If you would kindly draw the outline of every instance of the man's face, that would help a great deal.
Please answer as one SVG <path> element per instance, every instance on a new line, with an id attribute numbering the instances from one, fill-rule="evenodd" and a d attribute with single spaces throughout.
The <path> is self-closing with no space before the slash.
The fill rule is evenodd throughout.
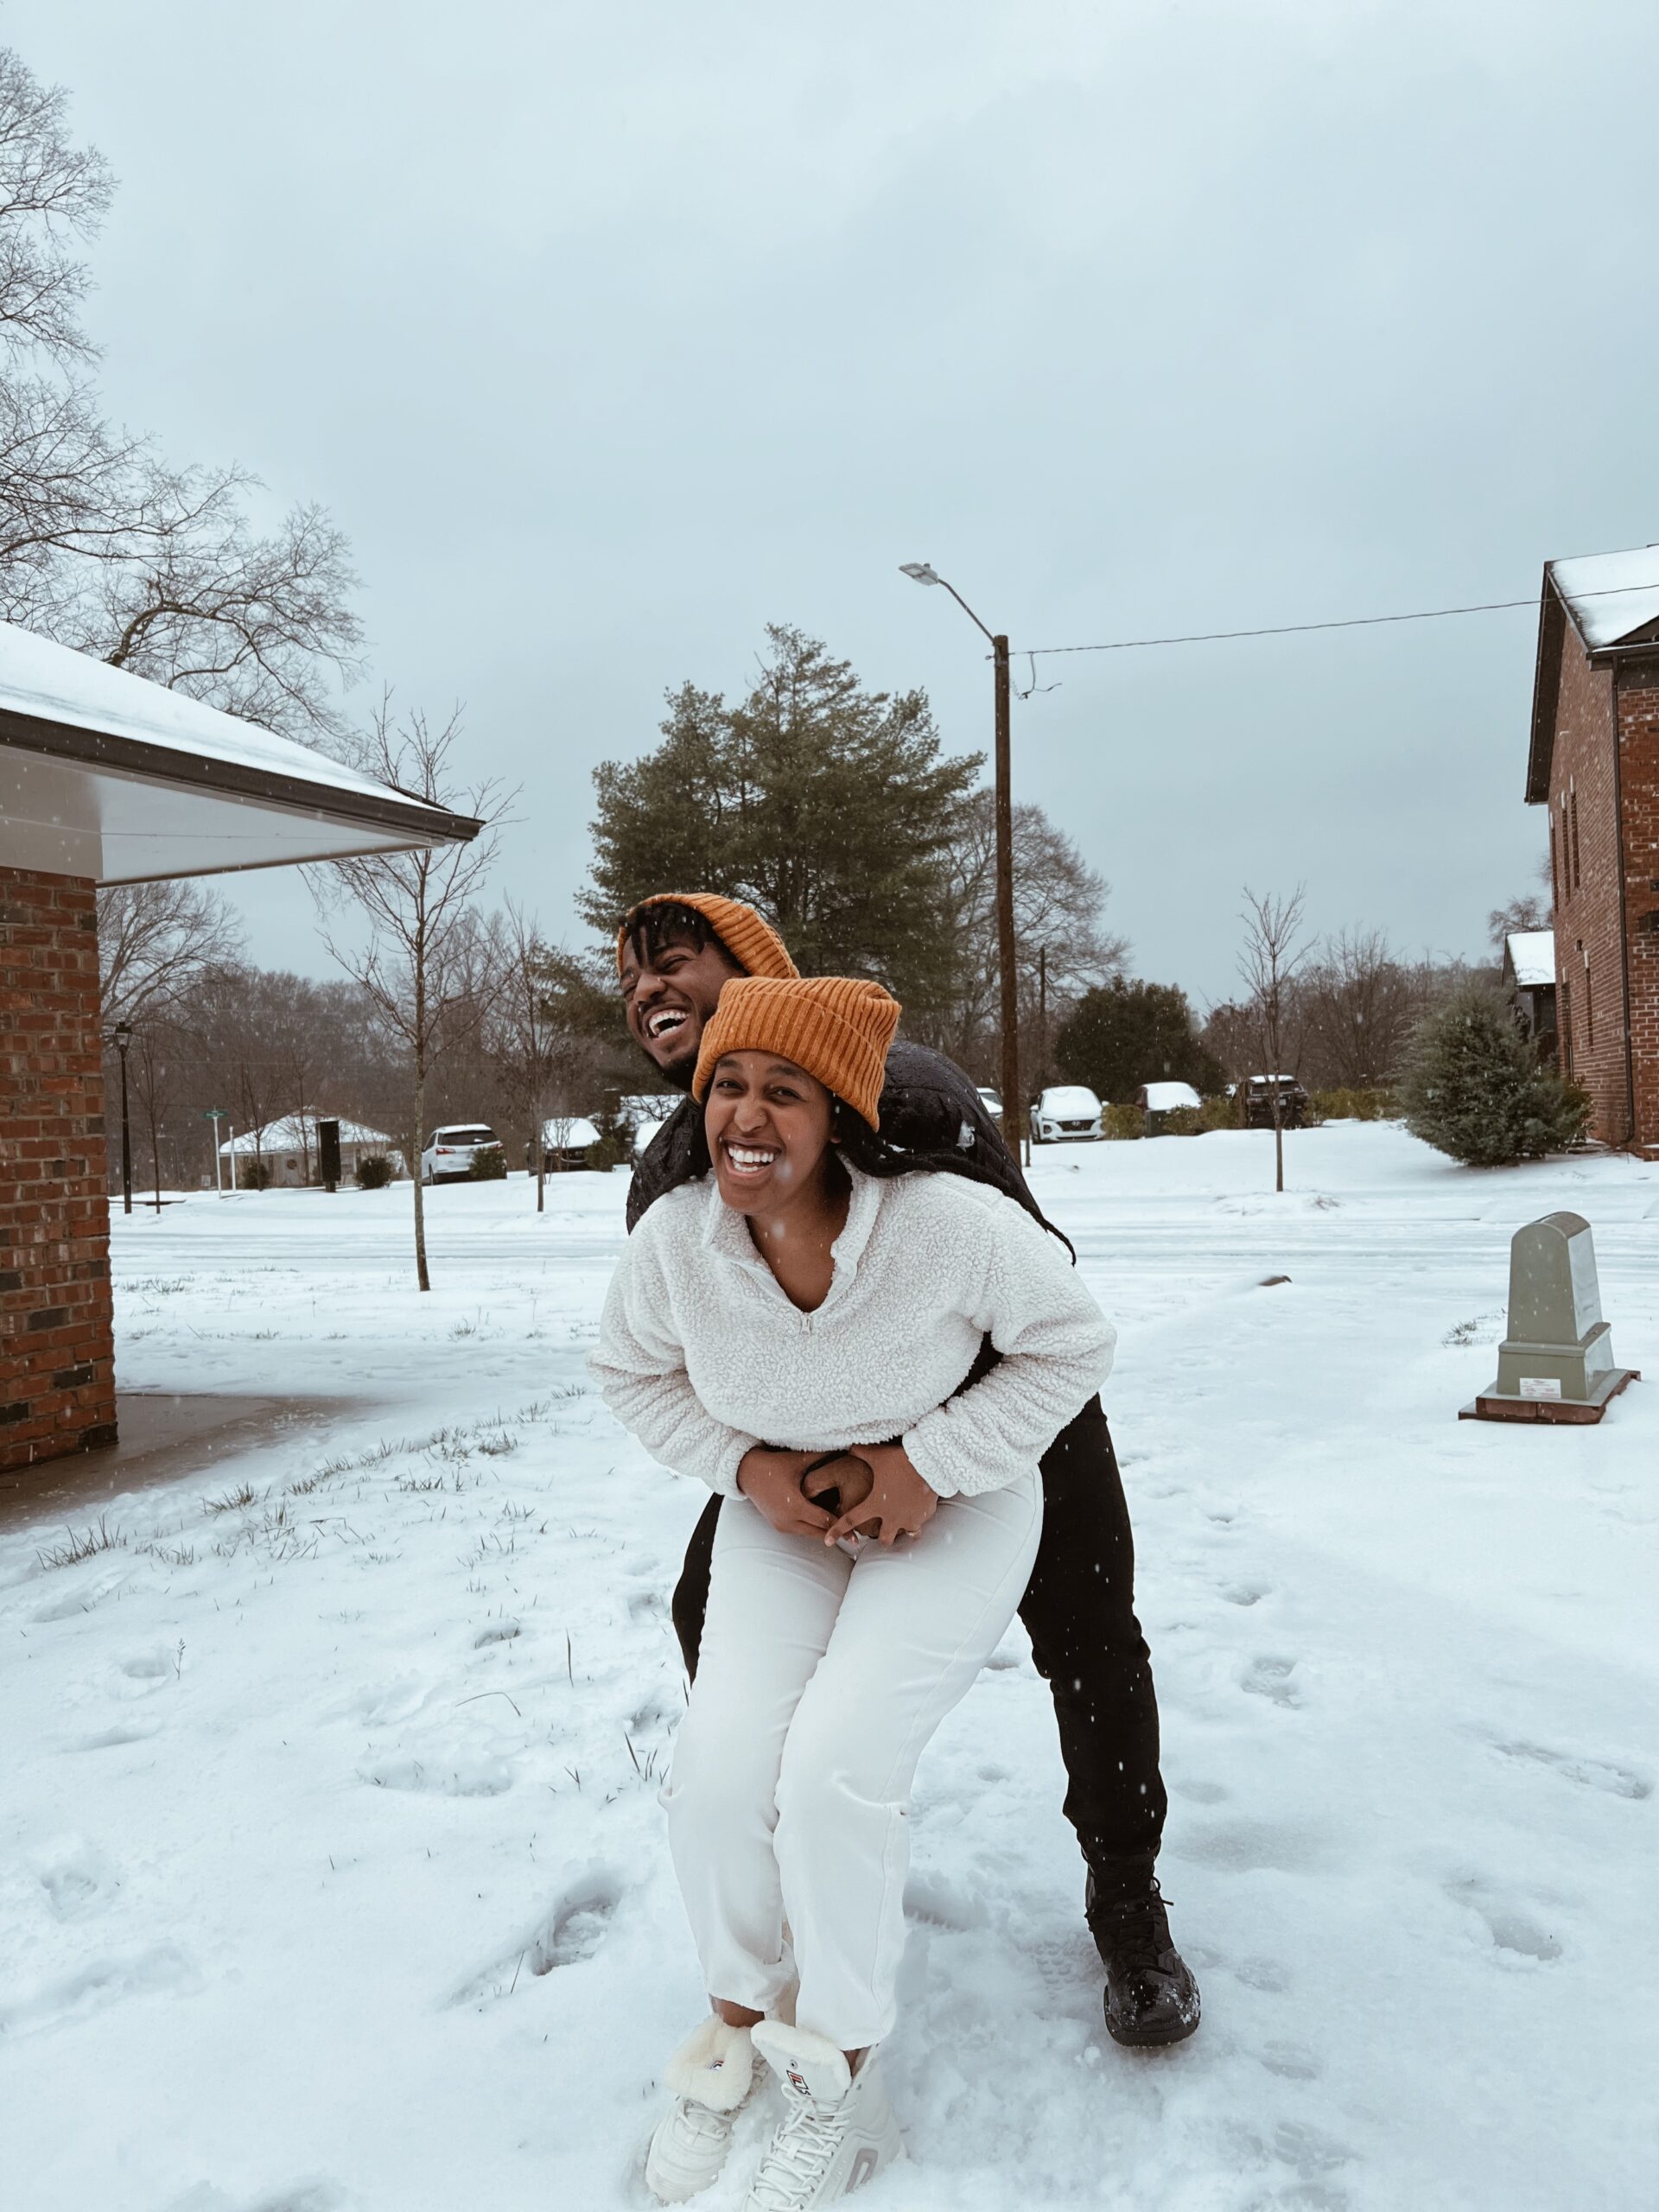
<path id="1" fill-rule="evenodd" d="M 631 944 L 623 950 L 620 977 L 627 1026 L 634 1039 L 667 1079 L 683 1089 L 690 1089 L 704 1026 L 714 1012 L 726 982 L 745 972 L 718 944 L 709 941 L 700 949 L 690 939 L 671 939 L 643 959 Z"/>

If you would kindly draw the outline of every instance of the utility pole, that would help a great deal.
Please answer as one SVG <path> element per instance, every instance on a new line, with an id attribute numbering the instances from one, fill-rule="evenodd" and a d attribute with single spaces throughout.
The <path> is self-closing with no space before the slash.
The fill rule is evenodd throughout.
<path id="1" fill-rule="evenodd" d="M 1014 910 L 1011 777 L 1011 676 L 1008 638 L 1004 634 L 993 634 L 957 591 L 926 563 L 901 564 L 901 571 L 918 582 L 944 588 L 992 645 L 995 690 L 994 804 L 995 891 L 1001 1035 L 1001 1081 L 1003 1138 L 1018 1160 L 1026 1121 L 1020 1086 L 1016 956 Z"/>
<path id="2" fill-rule="evenodd" d="M 127 1058 L 132 1035 L 131 1024 L 123 1021 L 115 1026 L 112 1037 L 119 1052 L 121 1076 L 122 1187 L 124 1213 L 130 1216 L 132 1206 Z"/>
<path id="3" fill-rule="evenodd" d="M 1003 1135 L 1016 1160 L 1020 1157 L 1025 1120 L 1020 1069 L 1016 954 L 1014 908 L 1011 775 L 1011 679 L 1008 639 L 1000 632 L 992 639 L 995 677 L 995 812 L 996 901 L 1001 999 Z"/>

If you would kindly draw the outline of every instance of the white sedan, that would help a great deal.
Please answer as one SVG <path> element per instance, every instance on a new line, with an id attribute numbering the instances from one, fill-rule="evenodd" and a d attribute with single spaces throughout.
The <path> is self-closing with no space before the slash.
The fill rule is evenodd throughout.
<path id="1" fill-rule="evenodd" d="M 422 1182 L 430 1185 L 444 1180 L 469 1178 L 477 1153 L 493 1147 L 500 1149 L 500 1141 L 493 1130 L 483 1124 L 447 1125 L 435 1130 L 421 1154 L 420 1171 Z"/>

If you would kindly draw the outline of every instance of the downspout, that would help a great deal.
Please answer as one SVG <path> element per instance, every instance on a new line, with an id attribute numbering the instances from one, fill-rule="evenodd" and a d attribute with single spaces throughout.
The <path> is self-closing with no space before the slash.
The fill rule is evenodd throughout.
<path id="1" fill-rule="evenodd" d="M 1615 658 L 1611 669 L 1611 693 L 1612 710 L 1613 771 L 1618 866 L 1621 986 L 1627 1099 L 1627 1146 L 1634 1146 L 1637 1135 L 1634 1089 L 1633 1046 L 1631 1026 L 1624 813 L 1622 785 L 1622 728 L 1619 705 L 1619 662 Z"/>

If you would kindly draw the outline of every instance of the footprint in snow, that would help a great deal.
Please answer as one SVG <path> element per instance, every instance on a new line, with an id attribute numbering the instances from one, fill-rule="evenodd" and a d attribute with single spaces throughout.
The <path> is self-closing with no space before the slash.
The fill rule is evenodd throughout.
<path id="1" fill-rule="evenodd" d="M 1613 1763 L 1559 1751 L 1524 1741 L 1496 1742 L 1493 1747 L 1507 1758 L 1535 1764 L 1554 1771 L 1565 1780 L 1630 1800 L 1643 1801 L 1652 1796 L 1653 1783 L 1643 1774 Z"/>
<path id="2" fill-rule="evenodd" d="M 1253 1660 L 1240 1685 L 1247 1694 L 1261 1696 L 1284 1707 L 1297 1708 L 1303 1703 L 1300 1693 L 1290 1679 L 1298 1663 L 1294 1658 L 1266 1654 Z"/>
<path id="3" fill-rule="evenodd" d="M 550 1910 L 496 1958 L 455 1991 L 448 2001 L 452 2006 L 479 2005 L 494 2002 L 524 1988 L 529 1982 L 593 1957 L 602 1945 L 624 1892 L 609 1870 L 593 1869 L 565 1887 Z"/>
<path id="4" fill-rule="evenodd" d="M 177 1992 L 198 1986 L 200 1979 L 193 1961 L 175 1945 L 162 1945 L 132 1956 L 97 1960 L 76 1973 L 20 1999 L 0 2005 L 0 2035 L 32 2032 L 49 2028 L 59 2022 L 103 2010 L 125 1998 Z"/>
<path id="5" fill-rule="evenodd" d="M 517 1619 L 505 1618 L 489 1624 L 473 1637 L 473 1649 L 482 1649 L 493 1645 L 510 1643 L 519 1637 L 522 1632 L 520 1623 Z"/>
<path id="6" fill-rule="evenodd" d="M 1317 2081 L 1323 2070 L 1322 2062 L 1315 2053 L 1296 2044 L 1280 2042 L 1265 2044 L 1259 2055 L 1260 2062 L 1266 2069 L 1282 2079 L 1302 2082 Z"/>
<path id="7" fill-rule="evenodd" d="M 146 1740 L 158 1733 L 162 1726 L 159 1720 L 135 1720 L 116 1726 L 81 1740 L 72 1747 L 79 1752 L 114 1748 Z"/>
<path id="8" fill-rule="evenodd" d="M 906 1918 L 954 1933 L 984 1925 L 987 1912 L 978 1898 L 963 1892 L 936 1876 L 913 1873 L 905 1884 L 904 1909 Z"/>
<path id="9" fill-rule="evenodd" d="M 1273 1593 L 1274 1586 L 1263 1581 L 1247 1580 L 1223 1586 L 1219 1593 L 1225 1601 L 1235 1605 L 1246 1608 L 1253 1606 Z"/>
<path id="10" fill-rule="evenodd" d="M 105 1908 L 118 1883 L 102 1853 L 82 1838 L 71 1838 L 35 1856 L 33 1867 L 54 1916 L 60 1920 L 77 1920 Z"/>
<path id="11" fill-rule="evenodd" d="M 1548 1963 L 1561 1955 L 1563 1947 L 1557 1938 L 1522 1910 L 1494 1895 L 1479 1878 L 1469 1877 L 1447 1884 L 1447 1895 L 1479 1920 L 1496 1949 L 1512 1957 Z"/>

